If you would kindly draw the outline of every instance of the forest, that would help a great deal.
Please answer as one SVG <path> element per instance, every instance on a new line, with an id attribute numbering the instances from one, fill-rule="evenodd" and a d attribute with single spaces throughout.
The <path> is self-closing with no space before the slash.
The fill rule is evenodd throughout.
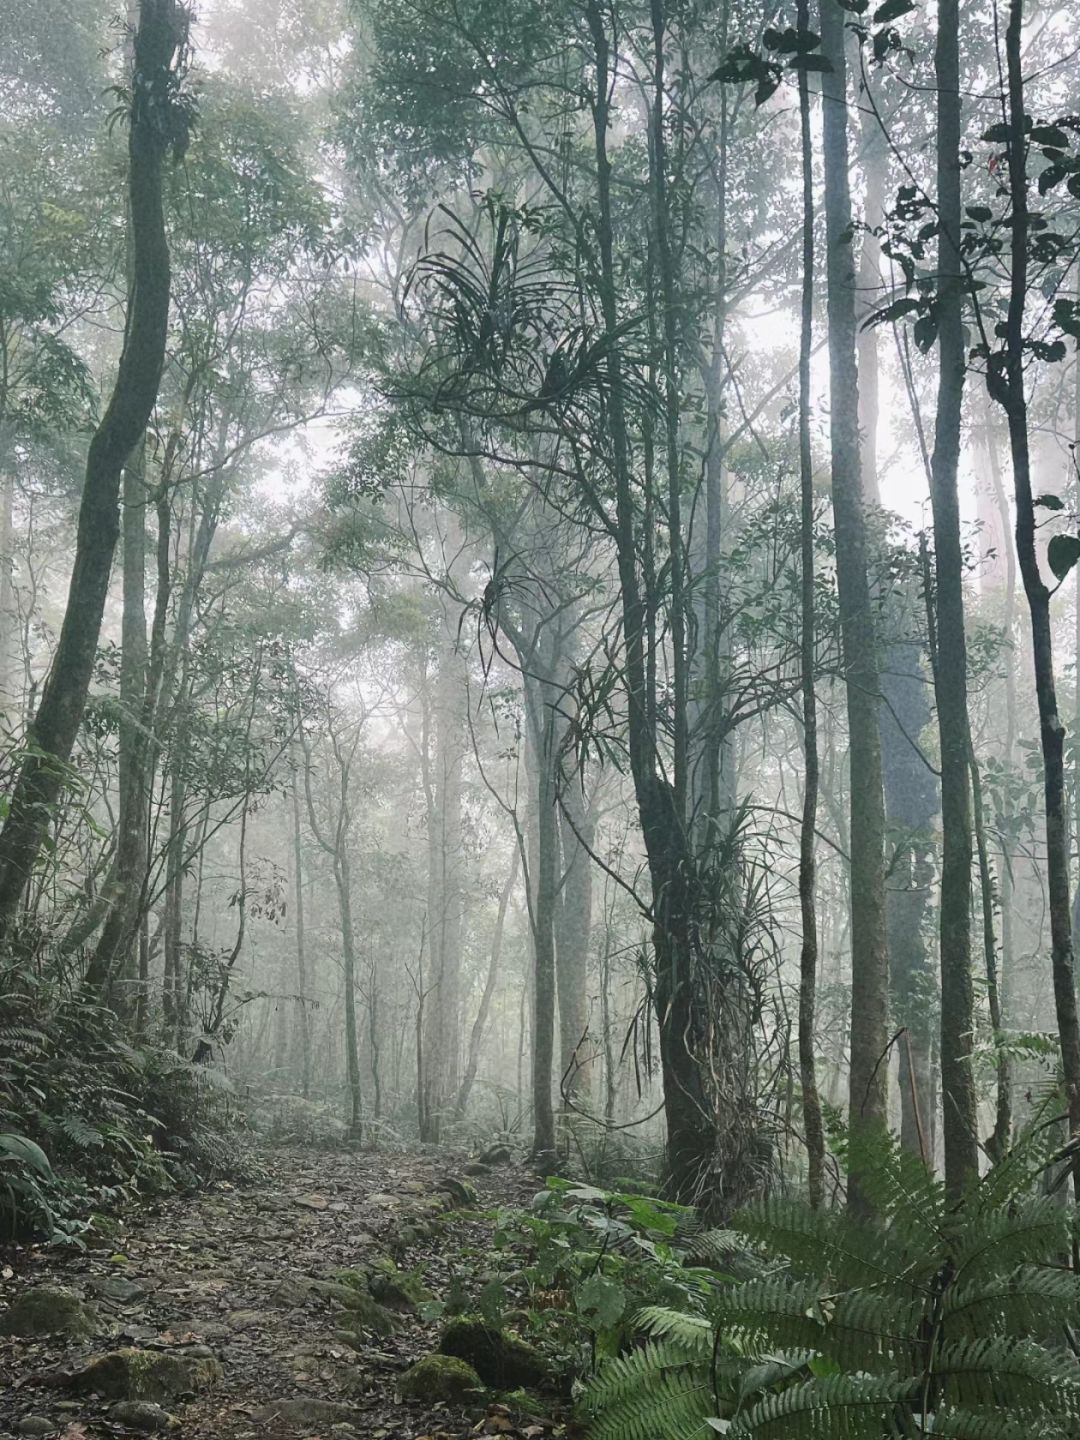
<path id="1" fill-rule="evenodd" d="M 1074 948 L 1080 901 L 1080 21 L 1056 0 L 74 0 L 0 0 L 0 1435 L 121 1436 L 558 1440 L 916 1440 L 1074 1440 L 1080 1433 L 1080 1033 Z"/>

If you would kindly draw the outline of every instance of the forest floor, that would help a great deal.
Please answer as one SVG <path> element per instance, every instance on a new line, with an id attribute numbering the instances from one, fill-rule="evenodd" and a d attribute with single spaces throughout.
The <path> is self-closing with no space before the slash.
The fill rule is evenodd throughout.
<path id="1" fill-rule="evenodd" d="M 438 1346 L 440 1323 L 404 1305 L 389 1335 L 346 1331 L 340 1277 L 393 1259 L 435 1296 L 444 1295 L 456 1273 L 469 1285 L 460 1256 L 488 1248 L 492 1224 L 481 1215 L 485 1207 L 525 1204 L 538 1182 L 515 1165 L 470 1178 L 478 1193 L 474 1209 L 444 1211 L 434 1235 L 412 1238 L 412 1225 L 432 1215 L 440 1181 L 461 1174 L 461 1156 L 331 1153 L 285 1148 L 260 1156 L 261 1180 L 245 1187 L 216 1182 L 204 1191 L 156 1203 L 133 1214 L 108 1247 L 75 1254 L 40 1248 L 19 1251 L 0 1271 L 0 1310 L 34 1287 L 62 1286 L 92 1306 L 92 1331 L 80 1336 L 0 1337 L 0 1436 L 56 1435 L 75 1440 L 167 1429 L 186 1440 L 342 1435 L 374 1440 L 451 1440 L 490 1433 L 535 1440 L 565 1432 L 549 1416 L 516 1414 L 495 1404 L 453 1405 L 401 1400 L 396 1385 L 409 1365 Z M 78 1380 L 95 1356 L 125 1348 L 165 1357 L 160 1408 L 117 1406 L 106 1371 Z"/>

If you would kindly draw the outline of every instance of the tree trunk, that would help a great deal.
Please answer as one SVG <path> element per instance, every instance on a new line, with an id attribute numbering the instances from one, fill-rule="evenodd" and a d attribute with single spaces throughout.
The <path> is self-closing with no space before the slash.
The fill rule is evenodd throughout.
<path id="1" fill-rule="evenodd" d="M 940 905 L 941 1032 L 940 1049 L 945 1185 L 954 1201 L 978 1178 L 977 1104 L 971 1054 L 974 1040 L 974 1001 L 971 965 L 971 897 L 972 827 L 966 645 L 958 484 L 962 399 L 966 357 L 963 315 L 963 272 L 960 249 L 962 215 L 960 159 L 961 111 L 959 84 L 959 0 L 939 0 L 935 57 L 937 128 L 937 159 L 939 379 L 934 448 L 931 459 L 931 493 L 934 527 L 937 654 L 934 675 L 940 741 L 943 845 Z"/>
<path id="2" fill-rule="evenodd" d="M 817 1209 L 824 1201 L 825 1142 L 815 1058 L 815 1022 L 818 951 L 815 844 L 819 786 L 819 766 L 816 679 L 815 547 L 815 507 L 811 434 L 811 361 L 814 291 L 814 210 L 812 145 L 808 74 L 801 68 L 798 78 L 802 179 L 802 277 L 799 358 L 799 419 L 801 598 L 801 683 L 804 737 L 804 790 L 800 832 L 799 893 L 802 930 L 798 1022 L 798 1052 L 810 1204 Z M 809 28 L 809 0 L 797 0 L 798 33 L 805 35 Z"/>
<path id="3" fill-rule="evenodd" d="M 91 681 L 119 526 L 118 501 L 123 465 L 144 432 L 156 400 L 165 355 L 170 289 L 169 255 L 162 202 L 162 172 L 166 151 L 185 123 L 174 99 L 176 61 L 187 41 L 187 14 L 175 0 L 141 0 L 136 37 L 132 105 L 129 129 L 129 195 L 133 278 L 124 339 L 113 394 L 89 447 L 72 574 L 62 628 L 40 704 L 30 729 L 34 748 L 21 767 L 0 838 L 0 941 L 9 936 L 26 882 L 32 870 L 55 803 L 63 787 L 65 770 L 79 729 Z"/>
<path id="4" fill-rule="evenodd" d="M 593 840 L 593 820 L 581 789 L 580 776 L 574 773 L 560 788 L 558 803 L 562 859 L 562 881 L 558 911 L 556 962 L 560 1043 L 559 1092 L 570 1099 L 584 1100 L 589 1091 L 592 1050 L 589 1034 L 587 974 L 591 929 L 593 860 L 588 852 Z"/>
<path id="5" fill-rule="evenodd" d="M 148 862 L 149 797 L 147 756 L 148 742 L 144 721 L 148 659 L 145 602 L 146 522 L 145 441 L 143 437 L 123 473 L 123 593 L 118 780 L 119 788 L 116 853 L 112 876 L 113 900 L 86 977 L 89 986 L 110 995 L 120 980 L 119 1008 L 128 1013 L 135 1009 L 137 976 L 136 959 Z"/>
<path id="6" fill-rule="evenodd" d="M 830 430 L 834 524 L 849 737 L 850 807 L 852 1003 L 849 1122 L 853 1129 L 887 1124 L 888 962 L 885 937 L 884 812 L 878 709 L 879 684 L 874 621 L 868 580 L 866 531 L 860 471 L 854 268 L 848 162 L 848 116 L 844 13 L 838 5 L 824 4 L 821 12 L 822 52 L 832 66 L 822 81 L 831 426 Z M 859 1210 L 862 1201 L 857 1173 L 851 1176 L 850 1203 Z"/>
<path id="7" fill-rule="evenodd" d="M 466 1065 L 455 1103 L 455 1115 L 457 1119 L 464 1118 L 469 1096 L 478 1068 L 484 1034 L 498 978 L 506 916 L 519 871 L 520 861 L 520 850 L 515 846 L 509 872 L 501 892 L 492 939 L 488 970 L 480 1003 L 471 1031 Z"/>
<path id="8" fill-rule="evenodd" d="M 1050 610 L 1051 592 L 1041 578 L 1036 547 L 1036 522 L 1031 477 L 1027 399 L 1025 388 L 1025 317 L 1028 283 L 1029 210 L 1022 54 L 1023 0 L 1010 0 L 1005 42 L 1008 85 L 1008 174 L 1012 205 L 1010 286 L 1004 352 L 992 356 L 987 380 L 992 395 L 1006 412 L 1016 505 L 1015 525 L 1018 561 L 1029 610 L 1043 768 L 1047 867 L 1046 875 L 1050 925 L 1053 986 L 1071 1134 L 1080 1134 L 1080 1023 L 1078 1019 L 1069 895 L 1069 864 L 1064 767 L 1064 730 L 1057 703 Z M 1073 1160 L 1074 1185 L 1080 1197 L 1080 1166 Z"/>
<path id="9" fill-rule="evenodd" d="M 294 771 L 291 789 L 293 833 L 293 863 L 297 982 L 299 990 L 298 1025 L 301 1066 L 301 1093 L 304 1099 L 310 1099 L 311 1083 L 311 1052 L 310 1019 L 308 1011 L 308 974 L 305 923 L 303 873 L 303 854 L 301 833 L 299 787 L 297 776 Z"/>

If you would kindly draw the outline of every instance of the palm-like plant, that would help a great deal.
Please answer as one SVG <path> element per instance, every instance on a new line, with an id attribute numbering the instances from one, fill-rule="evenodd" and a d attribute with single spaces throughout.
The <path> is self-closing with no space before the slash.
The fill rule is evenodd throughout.
<path id="1" fill-rule="evenodd" d="M 603 1367 L 587 1391 L 592 1440 L 687 1440 L 719 1432 L 756 1437 L 953 1437 L 957 1440 L 1016 1440 L 1080 1435 L 1080 1368 L 1070 1327 L 1080 1314 L 1080 1278 L 1065 1263 L 1075 1216 L 1052 1195 L 1034 1195 L 1034 1174 L 1043 1168 L 1036 1140 L 1029 1141 L 987 1176 L 960 1206 L 950 1205 L 941 1186 L 893 1141 L 877 1137 L 859 1157 L 859 1173 L 868 1175 L 878 1218 L 861 1223 L 838 1211 L 817 1211 L 788 1199 L 767 1200 L 738 1217 L 733 1228 L 774 1267 L 757 1278 L 719 1288 L 711 1324 L 656 1307 L 639 1316 L 648 1340 L 644 1347 Z"/>

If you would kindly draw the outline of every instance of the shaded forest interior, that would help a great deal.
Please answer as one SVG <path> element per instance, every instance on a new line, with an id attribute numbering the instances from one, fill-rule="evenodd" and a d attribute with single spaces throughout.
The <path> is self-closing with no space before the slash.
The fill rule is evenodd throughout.
<path id="1" fill-rule="evenodd" d="M 358 1435 L 691 1440 L 694 1436 L 1068 1438 L 1080 1433 L 1080 1038 L 1074 955 L 1080 891 L 1080 129 L 1076 14 L 1041 0 L 291 0 L 0 1 L 0 1304 L 0 1425 L 15 1434 Z"/>

